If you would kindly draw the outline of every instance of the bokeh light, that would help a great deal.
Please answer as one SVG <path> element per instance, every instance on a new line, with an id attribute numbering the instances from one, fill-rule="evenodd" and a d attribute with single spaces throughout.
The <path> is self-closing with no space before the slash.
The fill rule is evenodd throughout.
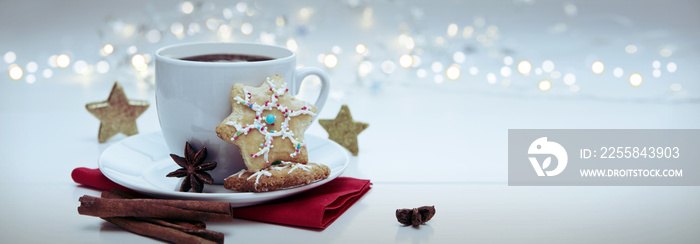
<path id="1" fill-rule="evenodd" d="M 358 67 L 358 75 L 363 78 L 368 76 L 371 72 L 373 70 L 373 66 L 372 62 L 368 61 L 361 61 Z"/>
<path id="2" fill-rule="evenodd" d="M 132 55 L 137 53 L 138 52 L 138 48 L 134 45 L 132 45 L 128 47 L 126 51 L 127 51 L 127 54 Z"/>
<path id="3" fill-rule="evenodd" d="M 497 78 L 495 74 L 493 73 L 488 73 L 486 77 L 487 78 L 487 82 L 490 84 L 495 84 L 497 82 Z"/>
<path id="4" fill-rule="evenodd" d="M 42 73 L 43 77 L 46 78 L 51 78 L 53 75 L 53 71 L 50 69 L 44 69 Z"/>
<path id="5" fill-rule="evenodd" d="M 676 63 L 672 62 L 669 62 L 666 67 L 666 68 L 668 72 L 673 73 L 677 71 L 677 67 Z"/>
<path id="6" fill-rule="evenodd" d="M 245 13 L 247 11 L 248 7 L 247 3 L 245 2 L 238 2 L 236 6 L 236 10 L 241 13 Z"/>
<path id="7" fill-rule="evenodd" d="M 471 26 L 465 26 L 463 29 L 462 34 L 463 38 L 468 39 L 470 39 L 472 36 L 474 32 L 474 28 Z"/>
<path id="8" fill-rule="evenodd" d="M 194 9 L 194 6 L 191 2 L 187 1 L 186 1 L 181 4 L 181 11 L 186 14 L 190 14 L 192 13 Z"/>
<path id="9" fill-rule="evenodd" d="M 557 71 L 554 71 L 550 73 L 550 77 L 553 79 L 557 79 L 561 78 L 561 72 Z"/>
<path id="10" fill-rule="evenodd" d="M 447 36 L 451 38 L 456 36 L 459 30 L 459 28 L 456 23 L 452 23 L 448 25 L 447 32 Z"/>
<path id="11" fill-rule="evenodd" d="M 477 67 L 472 66 L 472 67 L 469 68 L 469 73 L 472 75 L 477 75 L 479 71 Z"/>
<path id="12" fill-rule="evenodd" d="M 605 66 L 603 62 L 599 60 L 595 61 L 591 64 L 591 70 L 594 74 L 598 75 L 603 74 L 605 70 Z"/>
<path id="13" fill-rule="evenodd" d="M 247 36 L 252 34 L 253 30 L 253 28 L 252 24 L 248 22 L 244 22 L 241 26 L 240 29 L 241 33 Z"/>
<path id="14" fill-rule="evenodd" d="M 33 73 L 37 71 L 38 69 L 38 64 L 36 62 L 32 61 L 30 62 L 28 62 L 25 68 L 28 73 Z"/>
<path id="15" fill-rule="evenodd" d="M 71 63 L 71 61 L 70 57 L 66 54 L 65 53 L 63 54 L 59 54 L 55 59 L 56 66 L 62 69 L 64 69 L 68 67 Z"/>
<path id="16" fill-rule="evenodd" d="M 332 52 L 337 55 L 343 54 L 342 53 L 343 51 L 341 47 L 337 45 L 335 45 L 331 47 L 331 52 Z"/>
<path id="17" fill-rule="evenodd" d="M 383 72 L 386 74 L 390 74 L 394 72 L 396 68 L 396 67 L 395 63 L 389 60 L 384 60 L 386 61 L 382 62 L 381 67 L 382 72 Z"/>
<path id="18" fill-rule="evenodd" d="M 212 18 L 208 18 L 205 22 L 206 27 L 211 31 L 217 31 L 219 27 L 220 23 L 218 19 Z"/>
<path id="19" fill-rule="evenodd" d="M 442 63 L 441 63 L 437 61 L 436 61 L 434 62 L 433 62 L 431 66 L 431 70 L 436 73 L 442 72 L 443 68 L 444 68 Z"/>
<path id="20" fill-rule="evenodd" d="M 112 44 L 108 43 L 107 43 L 105 44 L 104 44 L 101 50 L 101 53 L 103 56 L 107 56 L 113 53 L 114 51 L 114 46 Z"/>
<path id="21" fill-rule="evenodd" d="M 161 39 L 161 35 L 160 31 L 156 29 L 152 29 L 146 33 L 146 38 L 149 43 L 158 43 Z M 189 29 L 188 32 L 189 34 Z"/>
<path id="22" fill-rule="evenodd" d="M 360 43 L 355 46 L 355 52 L 358 54 L 363 55 L 363 56 L 368 54 L 368 50 L 365 44 Z"/>
<path id="23" fill-rule="evenodd" d="M 306 7 L 301 9 L 300 8 L 299 15 L 302 21 L 303 20 L 308 20 L 313 13 L 313 9 L 309 8 L 310 7 Z"/>
<path id="24" fill-rule="evenodd" d="M 633 54 L 637 52 L 637 50 L 638 50 L 636 45 L 634 45 L 630 44 L 625 47 L 625 51 L 629 54 Z"/>
<path id="25" fill-rule="evenodd" d="M 422 65 L 422 58 L 421 60 L 420 56 L 416 55 L 412 55 L 413 63 L 412 67 L 418 67 Z"/>
<path id="26" fill-rule="evenodd" d="M 28 84 L 32 84 L 36 82 L 36 76 L 33 74 L 28 74 L 25 78 L 26 83 Z"/>
<path id="27" fill-rule="evenodd" d="M 110 68 L 110 66 L 108 62 L 104 60 L 100 60 L 96 65 L 96 71 L 101 74 L 104 74 L 108 72 Z"/>
<path id="28" fill-rule="evenodd" d="M 576 5 L 575 5 L 571 3 L 568 3 L 564 5 L 564 10 L 567 15 L 572 17 L 576 16 L 578 12 L 577 9 Z"/>
<path id="29" fill-rule="evenodd" d="M 454 81 L 458 80 L 461 76 L 461 69 L 459 65 L 453 64 L 448 67 L 445 72 L 445 75 L 449 80 Z"/>
<path id="30" fill-rule="evenodd" d="M 24 75 L 24 71 L 19 65 L 15 64 L 11 64 L 8 69 L 8 73 L 9 77 L 11 80 L 18 81 L 22 79 Z"/>
<path id="31" fill-rule="evenodd" d="M 678 83 L 674 83 L 669 86 L 669 89 L 675 92 L 677 92 L 682 90 L 682 88 L 681 84 Z"/>
<path id="32" fill-rule="evenodd" d="M 546 60 L 542 63 L 541 67 L 544 72 L 549 73 L 553 71 L 555 67 L 554 63 L 550 60 Z"/>
<path id="33" fill-rule="evenodd" d="M 522 75 L 528 76 L 531 72 L 533 67 L 531 62 L 530 62 L 527 60 L 521 60 L 517 63 L 516 68 L 517 72 L 521 74 Z"/>
<path id="34" fill-rule="evenodd" d="M 427 74 L 427 71 L 424 69 L 418 69 L 416 72 L 416 76 L 420 78 L 425 78 Z"/>
<path id="35" fill-rule="evenodd" d="M 538 82 L 538 89 L 543 92 L 548 92 L 552 87 L 552 82 L 549 80 L 545 79 Z"/>
<path id="36" fill-rule="evenodd" d="M 201 32 L 201 28 L 200 24 L 196 22 L 193 22 L 189 24 L 187 30 L 187 35 L 191 36 L 196 34 L 200 32 Z M 160 33 L 159 31 L 158 33 Z"/>
<path id="37" fill-rule="evenodd" d="M 12 63 L 16 61 L 16 54 L 14 52 L 10 51 L 9 51 L 5 53 L 3 57 L 4 61 L 9 64 L 10 63 Z"/>
<path id="38" fill-rule="evenodd" d="M 52 55 L 47 59 L 47 63 L 50 67 L 54 68 L 57 67 L 57 61 L 56 63 L 57 55 Z"/>
<path id="39" fill-rule="evenodd" d="M 225 19 L 231 19 L 233 16 L 233 11 L 229 8 L 225 8 L 222 10 L 222 14 L 224 18 Z"/>
<path id="40" fill-rule="evenodd" d="M 512 73 L 512 72 L 511 68 L 507 66 L 503 66 L 502 68 L 501 66 L 500 73 L 502 77 L 510 77 Z"/>
<path id="41" fill-rule="evenodd" d="M 294 52 L 297 52 L 298 48 L 298 46 L 297 42 L 293 39 L 288 39 L 286 43 L 287 48 Z"/>
<path id="42" fill-rule="evenodd" d="M 82 60 L 78 60 L 73 64 L 73 68 L 76 73 L 79 74 L 83 74 L 87 73 L 88 67 L 88 65 L 86 61 Z"/>
<path id="43" fill-rule="evenodd" d="M 411 37 L 404 34 L 400 34 L 398 39 L 400 45 L 409 50 L 412 50 L 414 47 L 415 49 L 415 40 Z"/>
<path id="44" fill-rule="evenodd" d="M 510 56 L 505 56 L 503 60 L 503 63 L 506 65 L 512 65 L 514 61 L 512 57 Z"/>
<path id="45" fill-rule="evenodd" d="M 637 72 L 633 72 L 635 73 L 631 73 L 628 79 L 629 84 L 633 87 L 637 87 L 641 86 L 643 82 L 643 78 L 641 74 Z"/>
<path id="46" fill-rule="evenodd" d="M 399 66 L 405 69 L 412 67 L 414 61 L 412 56 L 408 54 L 404 54 L 399 57 Z"/>
<path id="47" fill-rule="evenodd" d="M 276 34 L 271 32 L 264 32 L 264 31 L 260 33 L 260 42 L 264 44 L 272 45 L 276 45 Z"/>
<path id="48" fill-rule="evenodd" d="M 134 54 L 131 59 L 131 65 L 137 70 L 143 70 L 147 68 L 147 64 L 145 56 L 141 54 Z"/>
<path id="49" fill-rule="evenodd" d="M 576 76 L 574 74 L 568 73 L 564 76 L 563 80 L 565 84 L 570 86 L 575 84 L 576 82 Z"/>
<path id="50" fill-rule="evenodd" d="M 284 16 L 278 16 L 275 21 L 276 25 L 279 27 L 284 27 L 286 25 L 286 21 Z"/>
<path id="51" fill-rule="evenodd" d="M 323 58 L 323 62 L 324 67 L 331 69 L 336 68 L 338 65 L 339 61 L 336 55 L 332 53 L 327 53 Z"/>
<path id="52" fill-rule="evenodd" d="M 659 54 L 663 57 L 669 57 L 673 54 L 673 50 L 669 48 L 662 48 L 659 52 Z"/>
<path id="53" fill-rule="evenodd" d="M 225 41 L 230 39 L 232 35 L 233 29 L 230 25 L 224 24 L 219 26 L 219 31 L 218 29 L 217 35 L 220 39 Z"/>
<path id="54" fill-rule="evenodd" d="M 622 68 L 618 67 L 617 67 L 613 69 L 613 73 L 614 77 L 619 78 L 623 76 L 624 74 L 624 70 Z"/>
<path id="55" fill-rule="evenodd" d="M 176 22 L 170 26 L 170 32 L 177 37 L 181 37 L 184 33 L 184 26 L 182 23 Z"/>
<path id="56" fill-rule="evenodd" d="M 466 60 L 466 56 L 463 52 L 459 51 L 458 51 L 453 54 L 453 60 L 457 63 L 462 63 Z"/>

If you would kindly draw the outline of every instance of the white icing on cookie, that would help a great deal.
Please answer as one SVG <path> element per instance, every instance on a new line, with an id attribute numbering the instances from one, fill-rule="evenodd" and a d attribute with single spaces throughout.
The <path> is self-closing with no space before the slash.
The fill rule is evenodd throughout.
<path id="1" fill-rule="evenodd" d="M 259 183 L 259 180 L 261 176 L 271 177 L 272 175 L 268 170 L 282 170 L 288 168 L 290 168 L 287 174 L 291 174 L 295 169 L 299 168 L 305 171 L 309 171 L 314 167 L 311 165 L 298 163 L 285 161 L 279 161 L 282 162 L 278 165 L 273 165 L 266 169 L 261 170 L 250 175 L 246 180 L 250 180 L 255 177 L 255 184 L 254 186 L 256 190 Z M 249 172 L 245 169 L 244 169 L 228 177 L 236 177 L 241 178 L 244 173 Z"/>
<path id="2" fill-rule="evenodd" d="M 306 171 L 310 171 L 312 167 L 313 166 L 301 164 L 294 164 L 290 170 L 289 169 L 288 174 L 291 174 L 295 169 L 300 168 Z"/>
<path id="3" fill-rule="evenodd" d="M 253 174 L 249 177 L 246 179 L 249 180 L 254 177 L 256 178 L 255 183 L 255 187 L 257 190 L 257 186 L 259 182 L 260 177 L 263 175 L 269 177 L 273 175 L 266 170 L 261 170 Z"/>
<path id="4" fill-rule="evenodd" d="M 232 98 L 237 102 L 248 107 L 256 112 L 256 117 L 252 124 L 244 126 L 238 123 L 231 121 L 225 123 L 235 128 L 237 132 L 230 140 L 233 141 L 241 134 L 247 135 L 250 130 L 254 129 L 260 133 L 265 137 L 265 141 L 261 145 L 260 149 L 257 153 L 249 155 L 256 158 L 262 154 L 266 162 L 270 163 L 268 156 L 270 150 L 274 147 L 272 143 L 275 137 L 282 137 L 282 139 L 289 139 L 296 150 L 289 157 L 295 157 L 300 151 L 301 147 L 306 147 L 305 142 L 301 141 L 294 137 L 294 133 L 289 128 L 289 122 L 293 117 L 306 114 L 314 116 L 316 114 L 311 111 L 307 105 L 296 111 L 290 110 L 286 107 L 277 103 L 279 96 L 283 95 L 288 91 L 286 82 L 278 89 L 269 76 L 266 81 L 270 86 L 271 95 L 269 100 L 263 105 L 250 102 L 252 96 L 250 92 L 244 88 L 244 99 L 239 96 Z M 280 124 L 281 131 L 267 130 L 266 118 L 261 115 L 266 110 L 270 110 L 276 109 L 284 115 L 284 121 Z M 272 118 L 273 122 L 276 118 Z"/>

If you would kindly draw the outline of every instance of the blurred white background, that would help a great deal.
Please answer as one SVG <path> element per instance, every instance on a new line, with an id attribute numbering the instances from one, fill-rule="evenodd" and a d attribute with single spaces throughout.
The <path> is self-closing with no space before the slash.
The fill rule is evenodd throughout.
<path id="1" fill-rule="evenodd" d="M 352 158 L 346 176 L 371 179 L 376 187 L 334 227 L 319 233 L 244 221 L 218 227 L 229 239 L 287 238 L 283 235 L 254 235 L 269 230 L 323 240 L 354 242 L 379 242 L 425 241 L 486 240 L 496 237 L 519 242 L 540 242 L 545 235 L 561 242 L 629 241 L 654 242 L 697 238 L 697 187 L 533 187 L 527 188 L 507 187 L 507 129 L 549 129 L 700 128 L 700 2 L 691 0 L 585 1 L 504 0 L 488 1 L 387 1 L 383 0 L 283 1 L 67 1 L 0 1 L 0 100 L 0 153 L 4 170 L 0 170 L 0 185 L 7 186 L 2 225 L 17 228 L 5 237 L 15 240 L 34 240 L 127 242 L 138 237 L 100 227 L 101 220 L 81 218 L 73 210 L 77 197 L 89 191 L 78 187 L 67 176 L 74 167 L 97 167 L 97 158 L 104 149 L 125 137 L 121 134 L 102 144 L 97 143 L 98 120 L 85 110 L 85 104 L 106 99 L 115 80 L 121 82 L 128 98 L 150 100 L 151 106 L 137 121 L 141 134 L 160 131 L 154 98 L 153 53 L 159 47 L 175 43 L 203 41 L 256 42 L 285 46 L 298 52 L 299 65 L 323 67 L 332 79 L 331 96 L 319 118 L 334 118 L 342 104 L 349 104 L 354 119 L 371 124 L 359 137 L 360 155 Z M 391 225 L 394 208 L 442 203 L 437 218 L 420 232 Z M 38 222 L 25 216 L 30 210 L 34 215 L 66 220 L 66 225 L 39 226 L 47 235 L 27 235 Z M 304 83 L 300 98 L 314 98 L 319 87 L 311 78 Z M 313 124 L 307 133 L 327 136 L 319 124 Z"/>
<path id="2" fill-rule="evenodd" d="M 699 43 L 700 3 L 693 1 L 436 1 L 349 1 L 301 1 L 184 1 L 180 2 L 146 1 L 87 1 L 3 2 L 0 9 L 3 64 L 1 72 L 9 74 L 0 78 L 3 154 L 8 155 L 18 147 L 49 139 L 56 150 L 73 148 L 83 142 L 93 148 L 77 157 L 88 167 L 106 146 L 93 143 L 99 123 L 83 107 L 86 103 L 104 100 L 114 80 L 121 81 L 129 98 L 150 100 L 153 106 L 137 121 L 142 133 L 159 131 L 154 95 L 153 54 L 155 49 L 173 43 L 203 41 L 259 42 L 285 46 L 298 52 L 300 65 L 325 67 L 332 80 L 332 91 L 328 105 L 319 117 L 333 118 L 342 104 L 349 104 L 355 120 L 371 123 L 370 127 L 359 136 L 361 155 L 355 159 L 357 174 L 380 181 L 506 182 L 507 129 L 526 128 L 697 128 L 700 124 Z M 304 83 L 300 97 L 313 99 L 317 91 L 317 81 L 310 79 Z M 326 132 L 315 123 L 308 132 L 324 136 Z"/>

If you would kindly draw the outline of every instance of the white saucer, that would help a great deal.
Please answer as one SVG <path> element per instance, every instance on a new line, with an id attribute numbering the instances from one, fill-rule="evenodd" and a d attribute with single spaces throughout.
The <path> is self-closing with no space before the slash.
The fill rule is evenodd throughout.
<path id="1" fill-rule="evenodd" d="M 231 202 L 232 207 L 240 207 L 254 205 L 299 193 L 322 185 L 340 176 L 347 166 L 349 161 L 347 152 L 338 144 L 330 140 L 310 135 L 305 136 L 310 161 L 325 164 L 331 169 L 330 176 L 326 179 L 305 186 L 269 192 L 257 193 L 232 191 L 224 188 L 223 185 L 205 185 L 204 193 L 182 192 L 178 191 L 180 186 L 181 178 L 173 178 L 165 177 L 168 173 L 180 168 L 169 156 L 169 151 L 166 145 L 161 132 L 134 135 L 118 142 L 106 149 L 99 158 L 99 168 L 106 177 L 115 182 L 130 189 L 149 195 L 165 198 Z"/>

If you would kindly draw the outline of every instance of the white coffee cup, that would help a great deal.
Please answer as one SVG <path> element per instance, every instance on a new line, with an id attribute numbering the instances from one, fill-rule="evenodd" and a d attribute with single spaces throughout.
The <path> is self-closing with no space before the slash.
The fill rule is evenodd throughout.
<path id="1" fill-rule="evenodd" d="M 156 88 L 156 100 L 157 110 L 163 135 L 171 153 L 183 156 L 185 143 L 189 142 L 195 150 L 206 147 L 208 154 L 206 161 L 217 161 L 217 167 L 210 172 L 216 184 L 222 184 L 225 178 L 239 171 L 245 167 L 238 147 L 217 137 L 215 127 L 230 115 L 232 108 L 230 102 L 230 91 L 233 83 L 242 83 L 249 86 L 259 86 L 270 76 L 280 74 L 287 83 L 291 94 L 296 95 L 304 78 L 310 75 L 319 76 L 321 83 L 321 91 L 315 105 L 320 113 L 329 93 L 329 79 L 323 71 L 317 68 L 308 67 L 296 68 L 296 53 L 281 47 L 248 43 L 190 43 L 169 46 L 158 49 L 155 54 Z M 249 62 L 209 62 L 180 60 L 183 58 L 208 54 L 239 54 L 271 57 L 272 60 Z"/>

